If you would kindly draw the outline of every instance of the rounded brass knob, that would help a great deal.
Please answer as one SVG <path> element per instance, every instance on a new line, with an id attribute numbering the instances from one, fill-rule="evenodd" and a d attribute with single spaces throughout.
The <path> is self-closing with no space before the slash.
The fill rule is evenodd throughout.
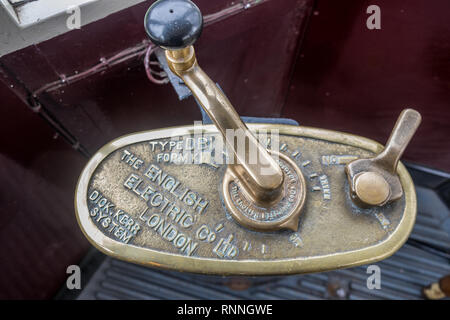
<path id="1" fill-rule="evenodd" d="M 390 187 L 388 183 L 383 176 L 375 172 L 369 172 L 365 172 L 355 177 L 355 192 L 359 199 L 365 203 L 371 205 L 381 205 L 385 203 L 389 198 L 390 194 Z"/>

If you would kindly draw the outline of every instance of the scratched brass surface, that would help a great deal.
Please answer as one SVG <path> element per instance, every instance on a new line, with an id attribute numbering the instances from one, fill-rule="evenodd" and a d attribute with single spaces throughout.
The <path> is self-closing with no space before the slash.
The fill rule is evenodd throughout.
<path id="1" fill-rule="evenodd" d="M 306 180 L 306 200 L 299 221 L 299 231 L 255 232 L 241 226 L 226 212 L 221 191 L 226 165 L 194 164 L 183 165 L 160 162 L 158 154 L 165 153 L 160 144 L 166 142 L 174 134 L 189 138 L 194 127 L 170 128 L 133 134 L 116 139 L 98 151 L 91 159 L 82 172 L 77 188 L 75 202 L 77 218 L 81 228 L 91 243 L 104 252 L 118 258 L 142 264 L 198 273 L 259 275 L 264 274 L 286 274 L 323 271 L 369 263 L 383 259 L 394 253 L 406 240 L 413 227 L 416 211 L 416 200 L 413 182 L 401 162 L 397 170 L 405 193 L 399 200 L 384 206 L 368 209 L 358 209 L 350 199 L 348 182 L 344 169 L 346 163 L 356 158 L 372 156 L 382 150 L 382 146 L 370 140 L 352 135 L 320 129 L 282 125 L 249 125 L 250 130 L 275 128 L 280 130 L 280 151 L 298 164 Z M 217 135 L 215 126 L 204 126 L 205 137 Z M 184 214 L 174 217 L 175 207 Z M 133 161 L 126 157 L 127 153 L 139 160 Z M 198 207 L 191 199 L 200 201 Z M 171 191 L 164 190 L 164 183 Z M 149 200 L 144 199 L 146 193 Z M 162 187 L 157 184 L 162 181 Z"/>

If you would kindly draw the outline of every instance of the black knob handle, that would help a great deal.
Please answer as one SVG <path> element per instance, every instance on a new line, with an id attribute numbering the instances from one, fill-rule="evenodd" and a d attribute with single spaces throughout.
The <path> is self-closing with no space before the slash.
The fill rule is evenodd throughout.
<path id="1" fill-rule="evenodd" d="M 148 10 L 145 17 L 145 27 L 148 34 L 153 43 L 164 48 L 173 50 L 177 49 L 181 49 L 191 45 L 197 40 L 201 33 L 203 25 L 203 17 L 198 7 L 192 2 L 188 0 L 159 0 L 152 4 Z"/>

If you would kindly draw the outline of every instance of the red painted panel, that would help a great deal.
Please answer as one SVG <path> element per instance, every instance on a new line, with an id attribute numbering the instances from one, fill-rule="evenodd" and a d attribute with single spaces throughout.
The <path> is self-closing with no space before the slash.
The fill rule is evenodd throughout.
<path id="1" fill-rule="evenodd" d="M 296 55 L 298 39 L 312 3 L 312 0 L 285 0 L 281 6 L 278 1 L 270 0 L 206 27 L 196 46 L 199 63 L 214 81 L 218 82 L 241 114 L 258 116 L 279 115 L 286 95 L 292 65 Z M 94 76 L 40 97 L 44 104 L 75 137 L 91 152 L 95 152 L 101 145 L 118 136 L 132 132 L 173 125 L 188 124 L 201 117 L 193 98 L 180 103 L 169 85 L 159 86 L 149 82 L 146 78 L 141 58 L 110 69 L 102 75 Z M 102 57 L 109 57 L 120 51 L 140 43 L 146 38 L 143 21 L 149 3 L 145 2 L 74 31 L 1 58 L 4 64 L 32 91 L 49 82 L 49 75 L 53 76 L 52 81 L 58 80 L 60 75 L 71 75 L 97 64 Z M 228 7 L 233 2 L 198 0 L 197 4 L 205 15 Z M 42 60 L 38 72 L 34 72 L 31 62 Z"/>
<path id="2" fill-rule="evenodd" d="M 55 138 L 53 129 L 35 114 L 0 81 L 0 119 L 4 119 L 0 128 L 0 175 L 1 179 L 0 190 L 0 256 L 0 299 L 38 299 L 51 298 L 65 281 L 67 266 L 78 263 L 88 247 L 87 241 L 82 234 L 77 224 L 73 208 L 73 195 L 76 182 L 85 160 L 66 143 L 59 138 Z"/>
<path id="3" fill-rule="evenodd" d="M 450 86 L 450 2 L 445 0 L 427 1 L 416 0 L 407 2 L 384 0 L 375 2 L 381 9 L 381 30 L 367 30 L 366 25 L 366 8 L 373 2 L 365 1 L 346 1 L 345 5 L 340 1 L 320 0 L 312 16 L 296 67 L 283 115 L 298 120 L 301 124 L 344 131 L 368 137 L 385 144 L 397 117 L 403 108 L 412 107 L 421 112 L 423 117 L 422 124 L 404 155 L 403 159 L 450 171 Z"/>

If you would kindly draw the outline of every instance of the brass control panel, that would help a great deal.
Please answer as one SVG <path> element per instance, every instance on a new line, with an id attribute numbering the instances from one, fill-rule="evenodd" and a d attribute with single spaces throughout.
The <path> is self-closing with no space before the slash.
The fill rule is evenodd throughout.
<path id="1" fill-rule="evenodd" d="M 92 244 L 107 254 L 125 260 L 146 265 L 207 274 L 244 275 L 288 274 L 323 271 L 371 263 L 388 257 L 401 247 L 408 237 L 414 224 L 416 212 L 416 196 L 411 178 L 399 159 L 421 121 L 420 114 L 410 108 L 402 112 L 385 147 L 371 140 L 345 133 L 299 126 L 243 123 L 230 102 L 224 94 L 199 66 L 192 45 L 201 33 L 203 23 L 200 11 L 192 2 L 184 0 L 160 0 L 150 7 L 145 19 L 145 26 L 151 41 L 164 48 L 169 68 L 187 85 L 215 125 L 175 127 L 131 134 L 112 141 L 97 152 L 84 168 L 77 187 L 75 200 L 77 219 L 83 231 Z"/>

